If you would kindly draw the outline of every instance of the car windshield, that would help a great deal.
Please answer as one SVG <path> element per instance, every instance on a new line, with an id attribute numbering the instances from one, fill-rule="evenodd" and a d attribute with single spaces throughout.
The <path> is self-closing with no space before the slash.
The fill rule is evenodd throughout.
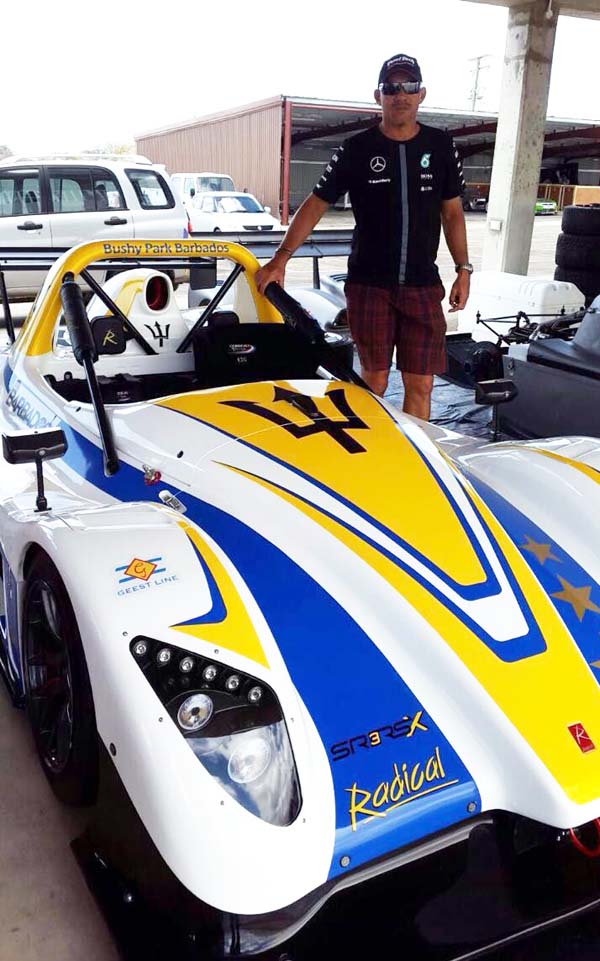
<path id="1" fill-rule="evenodd" d="M 235 189 L 233 180 L 227 176 L 218 177 L 220 176 L 196 177 L 196 187 L 197 191 L 201 192 L 222 191 Z"/>
<path id="2" fill-rule="evenodd" d="M 242 212 L 257 213 L 263 212 L 263 208 L 254 197 L 246 194 L 229 196 L 217 198 L 217 210 L 221 213 L 238 213 Z"/>

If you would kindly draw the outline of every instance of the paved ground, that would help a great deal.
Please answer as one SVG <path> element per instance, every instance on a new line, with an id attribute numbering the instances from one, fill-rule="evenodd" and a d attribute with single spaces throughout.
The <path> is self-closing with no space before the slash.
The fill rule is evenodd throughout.
<path id="1" fill-rule="evenodd" d="M 24 715 L 12 709 L 4 688 L 0 683 L 0 757 L 2 765 L 2 791 L 0 795 L 0 961 L 115 961 L 117 954 L 70 853 L 69 841 L 80 832 L 82 818 L 63 810 L 54 799 L 37 764 Z M 552 277 L 554 267 L 553 247 L 560 227 L 559 218 L 536 218 L 530 274 Z M 481 215 L 471 214 L 467 217 L 471 256 L 476 267 L 480 264 L 484 219 Z M 290 264 L 288 280 L 309 283 L 311 278 L 309 262 Z M 443 242 L 439 262 L 443 280 L 448 288 L 454 275 L 452 261 Z M 335 213 L 324 222 L 324 226 L 341 226 L 349 223 L 349 214 Z M 327 263 L 327 273 L 345 271 L 345 259 L 333 260 Z M 572 956 L 567 949 L 564 958 Z"/>

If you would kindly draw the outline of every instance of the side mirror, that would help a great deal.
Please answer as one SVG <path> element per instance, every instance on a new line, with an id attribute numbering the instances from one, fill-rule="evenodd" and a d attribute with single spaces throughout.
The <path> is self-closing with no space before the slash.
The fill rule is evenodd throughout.
<path id="1" fill-rule="evenodd" d="M 518 389 L 515 383 L 509 379 L 495 379 L 476 382 L 475 400 L 477 404 L 492 406 L 493 410 L 492 429 L 493 427 L 493 441 L 497 440 L 499 436 L 499 415 L 498 406 L 503 403 L 506 403 L 514 399 L 518 394 Z"/>
<path id="2" fill-rule="evenodd" d="M 64 455 L 68 448 L 67 440 L 62 429 L 47 428 L 32 432 L 25 430 L 2 435 L 3 453 L 5 460 L 11 464 L 20 464 L 57 458 Z"/>
<path id="3" fill-rule="evenodd" d="M 264 209 L 265 212 L 270 215 L 271 214 L 272 208 L 269 206 L 265 206 Z"/>
<path id="4" fill-rule="evenodd" d="M 191 198 L 195 197 L 196 191 L 194 187 L 191 187 L 189 193 Z"/>
<path id="5" fill-rule="evenodd" d="M 36 511 L 39 512 L 48 510 L 48 504 L 44 492 L 42 464 L 44 460 L 57 458 L 64 455 L 68 447 L 67 440 L 62 429 L 49 428 L 31 432 L 24 430 L 2 435 L 4 457 L 7 462 L 13 464 L 36 463 L 37 484 Z"/>

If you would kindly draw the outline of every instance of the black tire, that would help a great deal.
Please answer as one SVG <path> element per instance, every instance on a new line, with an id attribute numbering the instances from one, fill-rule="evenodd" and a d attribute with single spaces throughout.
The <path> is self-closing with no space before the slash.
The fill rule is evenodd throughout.
<path id="1" fill-rule="evenodd" d="M 573 235 L 580 236 L 600 236 L 600 204 L 594 204 L 592 205 L 573 205 L 565 207 L 563 211 L 562 220 L 561 224 L 563 232 Z"/>
<path id="2" fill-rule="evenodd" d="M 560 233 L 557 240 L 555 261 L 558 266 L 567 269 L 572 268 L 578 270 L 591 271 L 595 273 L 600 272 L 600 237 L 582 236 Z"/>
<path id="3" fill-rule="evenodd" d="M 27 710 L 40 762 L 54 792 L 61 801 L 71 805 L 86 805 L 95 802 L 98 783 L 98 742 L 92 693 L 84 654 L 76 619 L 65 587 L 55 566 L 45 554 L 39 554 L 34 560 L 26 579 L 23 618 L 23 649 Z"/>
<path id="4" fill-rule="evenodd" d="M 554 279 L 557 280 L 570 282 L 576 285 L 584 296 L 586 300 L 586 306 L 588 306 L 594 298 L 600 294 L 600 271 L 592 271 L 569 269 L 557 267 L 554 274 Z"/>

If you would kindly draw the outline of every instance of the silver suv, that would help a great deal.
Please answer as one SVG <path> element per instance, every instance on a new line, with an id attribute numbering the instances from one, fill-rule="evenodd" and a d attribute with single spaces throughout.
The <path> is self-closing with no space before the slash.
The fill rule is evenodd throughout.
<path id="1" fill-rule="evenodd" d="M 58 156 L 31 158 L 8 158 L 0 162 L 0 247 L 60 250 L 95 239 L 142 238 L 180 239 L 188 236 L 188 218 L 181 201 L 173 189 L 166 171 L 143 157 L 82 155 L 77 157 Z M 10 299 L 16 300 L 34 297 L 44 279 L 45 273 L 23 273 L 6 271 L 5 278 Z"/>

